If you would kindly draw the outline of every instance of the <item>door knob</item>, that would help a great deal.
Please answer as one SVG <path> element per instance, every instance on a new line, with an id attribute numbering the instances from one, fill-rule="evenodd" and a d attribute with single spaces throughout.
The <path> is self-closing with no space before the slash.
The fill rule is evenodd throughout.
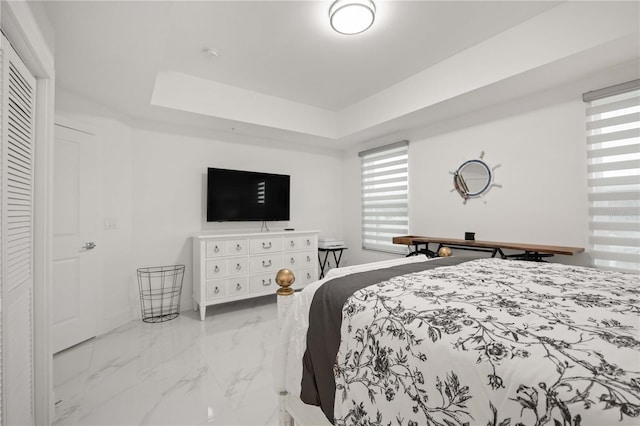
<path id="1" fill-rule="evenodd" d="M 81 248 L 88 250 L 94 249 L 96 246 L 95 242 L 91 242 L 93 241 L 89 242 L 86 242 L 84 246 Z"/>

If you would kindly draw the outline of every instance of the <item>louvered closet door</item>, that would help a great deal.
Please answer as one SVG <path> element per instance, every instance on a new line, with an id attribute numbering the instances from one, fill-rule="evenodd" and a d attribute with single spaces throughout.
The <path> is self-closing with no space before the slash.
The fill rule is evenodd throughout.
<path id="1" fill-rule="evenodd" d="M 2 151 L 0 164 L 1 188 L 0 192 L 2 223 L 0 236 L 1 264 L 1 287 L 2 324 L 1 331 L 2 425 L 29 425 L 34 423 L 33 378 L 33 187 L 33 127 L 35 88 L 35 81 L 6 39 L 2 37 L 1 47 L 2 53 L 2 94 Z"/>

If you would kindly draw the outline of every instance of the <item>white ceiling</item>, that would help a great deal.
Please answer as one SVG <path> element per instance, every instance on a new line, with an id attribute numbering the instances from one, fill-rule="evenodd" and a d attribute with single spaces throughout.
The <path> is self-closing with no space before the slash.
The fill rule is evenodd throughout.
<path id="1" fill-rule="evenodd" d="M 430 93 L 440 91 L 439 84 L 462 86 L 473 81 L 474 68 L 463 69 L 456 83 L 449 72 L 438 77 L 438 68 L 485 46 L 507 34 L 528 37 L 524 29 L 532 19 L 553 21 L 560 12 L 552 15 L 562 2 L 546 1 L 376 1 L 378 14 L 373 27 L 363 34 L 352 36 L 339 35 L 329 28 L 327 16 L 330 1 L 46 1 L 45 7 L 55 32 L 56 85 L 60 88 L 93 101 L 136 120 L 155 121 L 202 127 L 210 130 L 243 132 L 249 135 L 339 148 L 393 130 L 392 121 L 408 124 L 406 117 L 421 109 L 440 104 L 456 97 L 454 93 L 402 111 L 383 111 L 378 118 L 355 125 L 351 115 L 390 108 L 382 103 L 398 88 L 431 73 Z M 622 61 L 639 54 L 627 31 L 591 44 L 566 50 L 557 61 L 602 44 L 626 38 L 627 50 L 610 60 Z M 471 92 L 549 64 L 549 59 L 540 57 L 540 62 L 470 86 Z M 497 71 L 510 66 L 499 61 L 491 66 Z M 213 48 L 220 54 L 215 57 L 203 53 L 206 48 Z M 475 63 L 480 70 L 488 64 Z"/>

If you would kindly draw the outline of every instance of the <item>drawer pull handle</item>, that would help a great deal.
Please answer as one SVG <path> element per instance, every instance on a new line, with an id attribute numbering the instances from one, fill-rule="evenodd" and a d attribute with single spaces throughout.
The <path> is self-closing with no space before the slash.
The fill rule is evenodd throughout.
<path id="1" fill-rule="evenodd" d="M 216 245 L 214 248 L 214 252 L 217 253 L 220 251 L 219 247 Z"/>
<path id="2" fill-rule="evenodd" d="M 267 280 L 269 281 L 265 281 L 263 278 L 262 282 L 263 286 L 267 286 L 271 285 L 272 282 L 271 279 L 271 278 Z"/>
<path id="3" fill-rule="evenodd" d="M 217 264 L 214 269 L 214 272 L 219 272 L 220 269 L 219 268 Z"/>
<path id="4" fill-rule="evenodd" d="M 295 243 L 292 239 L 292 241 L 290 241 L 290 245 L 291 247 L 295 247 Z"/>
<path id="5" fill-rule="evenodd" d="M 241 270 L 242 268 L 242 266 L 238 263 L 236 267 L 236 270 Z"/>
<path id="6" fill-rule="evenodd" d="M 263 267 L 270 267 L 272 265 L 272 261 L 270 259 L 267 264 L 263 259 L 262 263 Z"/>
<path id="7" fill-rule="evenodd" d="M 239 283 L 237 283 L 236 288 L 237 291 L 240 291 L 242 288 L 241 284 Z"/>
<path id="8" fill-rule="evenodd" d="M 310 279 L 311 277 L 310 273 L 308 271 L 307 273 L 307 279 Z"/>
<path id="9" fill-rule="evenodd" d="M 310 256 L 307 256 L 307 262 L 310 262 L 311 260 Z"/>
<path id="10" fill-rule="evenodd" d="M 295 263 L 295 259 L 293 257 L 290 259 L 290 263 L 293 264 Z"/>
<path id="11" fill-rule="evenodd" d="M 220 292 L 219 287 L 216 286 L 214 290 L 214 294 L 218 294 Z"/>
<path id="12" fill-rule="evenodd" d="M 263 242 L 262 245 L 263 249 L 270 249 L 272 247 L 272 243 L 270 242 L 267 243 Z"/>
<path id="13" fill-rule="evenodd" d="M 310 246 L 311 244 L 311 242 L 308 238 L 306 241 L 307 246 Z"/>
<path id="14" fill-rule="evenodd" d="M 240 251 L 242 248 L 240 244 L 237 244 L 236 249 L 238 251 Z"/>

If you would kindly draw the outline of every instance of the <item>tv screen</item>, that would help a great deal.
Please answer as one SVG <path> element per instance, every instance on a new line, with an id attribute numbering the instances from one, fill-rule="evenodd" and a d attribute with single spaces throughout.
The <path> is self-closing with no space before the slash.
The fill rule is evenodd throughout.
<path id="1" fill-rule="evenodd" d="M 290 201 L 290 176 L 284 175 L 255 172 L 214 168 L 208 168 L 207 191 L 207 222 L 236 221 L 284 221 L 289 220 Z"/>

